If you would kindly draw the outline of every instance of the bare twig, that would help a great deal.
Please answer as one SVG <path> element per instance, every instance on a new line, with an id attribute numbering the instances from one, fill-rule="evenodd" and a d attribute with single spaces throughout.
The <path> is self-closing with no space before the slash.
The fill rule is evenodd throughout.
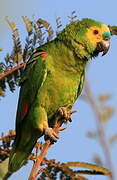
<path id="1" fill-rule="evenodd" d="M 99 109 L 97 103 L 96 105 L 96 101 L 92 93 L 88 82 L 86 80 L 85 85 L 85 92 L 88 100 L 93 110 L 96 117 L 97 127 L 97 132 L 101 146 L 102 146 L 104 153 L 107 167 L 111 170 L 113 177 L 112 175 L 111 179 L 114 180 L 114 171 L 113 169 L 111 157 L 110 150 L 108 143 L 106 139 L 105 131 L 103 127 L 101 117 L 101 113 Z"/>
<path id="2" fill-rule="evenodd" d="M 99 175 L 103 175 L 107 176 L 112 177 L 112 176 L 111 172 L 107 169 L 94 164 L 83 162 L 69 162 L 65 164 L 63 164 L 63 167 L 77 167 L 90 169 L 92 171 L 87 170 L 83 170 L 83 171 L 80 170 L 76 171 L 76 173 L 81 174 L 88 174 L 97 175 L 95 174 Z"/>
<path id="3" fill-rule="evenodd" d="M 95 175 L 103 175 L 107 176 L 112 177 L 112 176 L 111 172 L 107 169 L 94 164 L 83 162 L 75 162 L 61 163 L 61 164 L 50 161 L 45 158 L 44 157 L 43 163 L 49 165 L 53 167 L 57 167 L 58 168 L 62 171 L 67 173 L 68 175 L 68 168 L 71 167 L 77 167 L 89 169 L 91 170 L 81 170 L 73 171 L 73 172 L 71 171 L 69 172 L 72 172 L 72 176 L 73 174 L 76 175 L 80 175 L 78 174 L 87 175 L 87 174 L 90 175 L 88 174 Z"/>
<path id="4" fill-rule="evenodd" d="M 5 73 L 0 76 L 0 80 L 1 80 L 10 74 L 19 69 L 25 66 L 26 64 L 27 63 L 23 63 L 15 67 L 10 69 L 11 70 L 6 71 Z"/>
<path id="5" fill-rule="evenodd" d="M 0 148 L 0 152 L 4 151 L 5 152 L 10 152 L 11 150 L 10 149 L 6 149 Z"/>
<path id="6" fill-rule="evenodd" d="M 109 26 L 110 31 L 112 35 L 117 35 L 117 26 Z"/>
<path id="7" fill-rule="evenodd" d="M 37 157 L 32 169 L 28 180 L 35 180 L 38 174 L 39 174 L 39 170 L 37 174 L 38 167 L 39 168 L 41 163 L 43 159 L 46 155 L 50 146 L 51 146 L 51 141 L 50 140 L 46 140 L 45 144 L 44 145 L 43 149 L 39 156 Z"/>

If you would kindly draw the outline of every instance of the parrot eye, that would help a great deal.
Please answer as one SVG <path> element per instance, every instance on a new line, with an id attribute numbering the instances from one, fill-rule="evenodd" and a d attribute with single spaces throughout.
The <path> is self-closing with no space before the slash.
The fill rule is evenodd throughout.
<path id="1" fill-rule="evenodd" d="M 99 33 L 99 31 L 98 30 L 94 30 L 93 32 L 95 35 Z"/>

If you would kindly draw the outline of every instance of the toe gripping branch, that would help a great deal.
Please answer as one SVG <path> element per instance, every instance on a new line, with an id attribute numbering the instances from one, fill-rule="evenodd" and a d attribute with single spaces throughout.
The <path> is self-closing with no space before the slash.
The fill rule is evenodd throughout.
<path id="1" fill-rule="evenodd" d="M 71 105 L 67 105 L 66 107 L 60 107 L 57 111 L 54 116 L 54 121 L 56 122 L 53 128 L 46 128 L 45 131 L 45 140 L 49 139 L 51 140 L 51 144 L 52 143 L 56 142 L 59 138 L 58 133 L 59 135 L 59 132 L 64 130 L 67 128 L 61 128 L 62 124 L 69 122 L 72 122 L 71 115 L 76 112 L 78 111 L 74 110 L 69 110 L 71 107 Z"/>
<path id="2" fill-rule="evenodd" d="M 76 112 L 78 111 L 74 110 L 67 110 L 72 106 L 70 105 L 69 105 L 65 107 L 60 107 L 57 112 L 57 113 L 60 118 L 60 119 L 64 121 L 64 123 L 68 122 L 72 122 L 71 115 Z"/>

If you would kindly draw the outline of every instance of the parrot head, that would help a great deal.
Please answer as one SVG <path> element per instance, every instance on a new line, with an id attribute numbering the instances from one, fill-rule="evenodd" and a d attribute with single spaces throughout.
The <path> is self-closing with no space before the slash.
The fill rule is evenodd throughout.
<path id="1" fill-rule="evenodd" d="M 102 56 L 103 56 L 108 52 L 110 45 L 110 40 L 111 34 L 108 26 L 104 24 L 100 24 L 102 25 L 100 27 L 94 26 L 89 27 L 87 31 L 86 36 L 90 42 L 94 47 L 95 48 L 94 53 L 94 54 L 96 53 L 103 52 Z"/>
<path id="2" fill-rule="evenodd" d="M 96 57 L 101 51 L 103 57 L 108 51 L 110 46 L 110 42 L 111 34 L 108 26 L 107 25 L 100 22 L 95 21 L 91 19 L 82 19 L 80 22 L 79 20 L 74 22 L 73 22 L 66 27 L 58 36 L 58 38 L 63 40 L 66 45 L 73 50 L 78 57 L 88 60 L 89 58 Z"/>

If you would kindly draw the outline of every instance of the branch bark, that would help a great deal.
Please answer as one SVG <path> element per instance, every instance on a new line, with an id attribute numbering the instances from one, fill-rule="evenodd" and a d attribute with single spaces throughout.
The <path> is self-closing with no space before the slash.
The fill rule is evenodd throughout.
<path id="1" fill-rule="evenodd" d="M 10 69 L 11 70 L 6 71 L 5 73 L 0 76 L 0 80 L 1 80 L 10 74 L 19 69 L 25 66 L 26 64 L 27 63 L 23 63 L 15 67 Z"/>
<path id="2" fill-rule="evenodd" d="M 28 180 L 36 180 L 36 176 L 37 177 L 39 173 L 38 174 L 39 171 L 38 170 L 41 164 L 41 163 L 48 152 L 48 150 L 53 143 L 50 139 L 47 139 L 39 156 L 37 157 L 32 169 L 29 177 Z M 55 126 L 54 126 L 53 130 L 58 133 L 60 132 L 60 128 L 64 122 L 64 120 L 59 120 Z M 58 120 L 58 117 L 57 118 Z"/>
<path id="3" fill-rule="evenodd" d="M 51 145 L 51 141 L 49 140 L 47 140 L 44 145 L 43 149 L 39 156 L 37 157 L 32 169 L 29 177 L 28 180 L 35 180 L 38 174 L 38 171 L 37 173 L 39 166 L 40 168 L 40 165 L 47 153 L 49 148 Z"/>

